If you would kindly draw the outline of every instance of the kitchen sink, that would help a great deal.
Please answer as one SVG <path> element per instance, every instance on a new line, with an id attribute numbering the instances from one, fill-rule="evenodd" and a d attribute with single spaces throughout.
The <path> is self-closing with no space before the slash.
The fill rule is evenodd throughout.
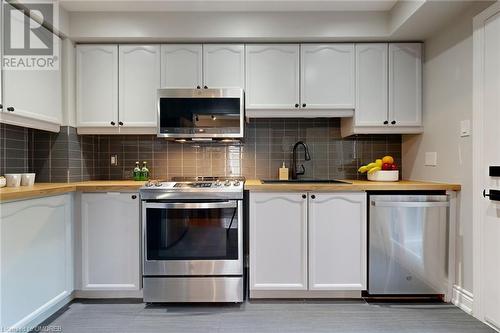
<path id="1" fill-rule="evenodd" d="M 267 184 L 279 184 L 300 183 L 310 183 L 329 184 L 347 184 L 345 185 L 352 184 L 352 183 L 345 181 L 333 179 L 292 179 L 288 180 L 262 180 L 262 183 Z"/>

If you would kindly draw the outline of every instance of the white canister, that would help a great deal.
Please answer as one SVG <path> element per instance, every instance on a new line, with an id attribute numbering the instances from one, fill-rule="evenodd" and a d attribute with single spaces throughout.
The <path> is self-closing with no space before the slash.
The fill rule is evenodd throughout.
<path id="1" fill-rule="evenodd" d="M 0 176 L 0 188 L 5 187 L 6 185 L 6 178 L 2 176 Z"/>
<path id="2" fill-rule="evenodd" d="M 35 178 L 36 174 L 34 173 L 23 173 L 22 176 L 21 181 L 21 185 L 24 186 L 33 186 L 35 181 Z"/>
<path id="3" fill-rule="evenodd" d="M 6 183 L 7 187 L 19 187 L 21 183 L 21 174 L 5 174 L 6 179 Z"/>

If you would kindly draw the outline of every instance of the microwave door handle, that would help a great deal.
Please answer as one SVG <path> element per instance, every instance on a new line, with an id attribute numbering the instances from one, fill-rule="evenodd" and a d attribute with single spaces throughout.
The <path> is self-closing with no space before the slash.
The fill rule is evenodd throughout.
<path id="1" fill-rule="evenodd" d="M 232 208 L 237 208 L 237 201 L 233 200 L 232 201 L 216 202 L 189 202 L 167 203 L 146 203 L 146 208 L 172 209 L 209 209 Z"/>
<path id="2" fill-rule="evenodd" d="M 443 207 L 449 207 L 449 202 L 441 201 L 443 202 L 401 202 L 381 201 L 372 201 L 372 206 L 379 207 L 396 207 L 417 208 L 422 208 Z"/>

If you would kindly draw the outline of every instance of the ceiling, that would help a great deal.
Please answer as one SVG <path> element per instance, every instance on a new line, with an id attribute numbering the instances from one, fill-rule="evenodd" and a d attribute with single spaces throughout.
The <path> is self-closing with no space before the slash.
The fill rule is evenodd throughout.
<path id="1" fill-rule="evenodd" d="M 95 12 L 104 11 L 112 11 L 119 12 L 128 11 L 155 12 L 161 11 L 166 12 L 218 12 L 225 11 L 230 12 L 234 11 L 243 12 L 278 11 L 305 11 L 309 12 L 320 11 L 390 11 L 394 6 L 398 0 L 103 0 L 60 0 L 60 5 L 68 11 L 72 12 L 91 11 Z"/>

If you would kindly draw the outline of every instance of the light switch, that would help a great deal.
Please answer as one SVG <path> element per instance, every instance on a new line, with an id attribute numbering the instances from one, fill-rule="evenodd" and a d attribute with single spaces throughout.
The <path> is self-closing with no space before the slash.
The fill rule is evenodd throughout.
<path id="1" fill-rule="evenodd" d="M 425 155 L 425 166 L 437 166 L 437 152 L 426 152 Z"/>
<path id="2" fill-rule="evenodd" d="M 470 120 L 462 120 L 460 123 L 460 136 L 462 137 L 466 137 L 470 136 L 471 132 L 471 127 Z"/>
<path id="3" fill-rule="evenodd" d="M 117 166 L 118 164 L 118 158 L 116 154 L 115 155 L 111 155 L 110 160 L 110 164 L 113 166 Z"/>

